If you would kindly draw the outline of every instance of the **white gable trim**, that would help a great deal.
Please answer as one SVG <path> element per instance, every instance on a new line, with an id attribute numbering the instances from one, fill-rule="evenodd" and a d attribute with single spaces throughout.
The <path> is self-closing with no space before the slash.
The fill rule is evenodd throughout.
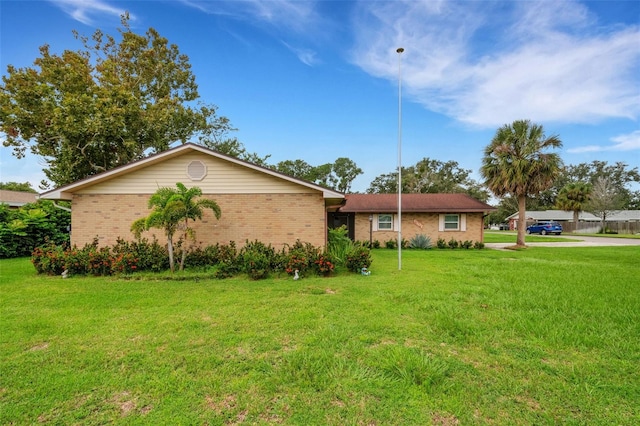
<path id="1" fill-rule="evenodd" d="M 39 198 L 45 199 L 62 200 L 71 200 L 73 193 L 101 182 L 115 178 L 145 167 L 162 162 L 170 158 L 194 151 L 217 158 L 287 181 L 318 191 L 322 192 L 324 198 L 343 199 L 344 194 L 315 184 L 286 175 L 270 169 L 259 166 L 231 157 L 192 143 L 187 143 L 176 147 L 131 163 L 113 169 L 99 174 L 40 194 Z"/>

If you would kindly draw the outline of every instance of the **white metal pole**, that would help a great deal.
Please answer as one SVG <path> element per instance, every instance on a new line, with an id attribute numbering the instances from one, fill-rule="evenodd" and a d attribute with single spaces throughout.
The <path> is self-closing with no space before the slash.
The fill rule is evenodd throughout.
<path id="1" fill-rule="evenodd" d="M 402 201 L 402 175 L 401 171 L 402 165 L 402 84 L 401 61 L 402 54 L 405 49 L 401 47 L 396 50 L 398 54 L 398 238 L 398 270 L 402 270 L 402 209 L 401 205 Z"/>

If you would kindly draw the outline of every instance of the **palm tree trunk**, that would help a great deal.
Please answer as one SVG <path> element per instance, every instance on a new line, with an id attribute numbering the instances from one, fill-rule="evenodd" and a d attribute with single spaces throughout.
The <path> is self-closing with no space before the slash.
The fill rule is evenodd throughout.
<path id="1" fill-rule="evenodd" d="M 580 211 L 578 210 L 574 210 L 573 213 L 573 218 L 574 228 L 573 232 L 576 233 L 578 232 L 578 228 L 579 214 Z"/>
<path id="2" fill-rule="evenodd" d="M 518 211 L 519 209 L 518 222 L 517 239 L 516 246 L 526 246 L 525 242 L 526 220 L 526 195 L 518 195 Z"/>
<path id="3" fill-rule="evenodd" d="M 174 266 L 174 252 L 173 248 L 172 235 L 168 234 L 167 235 L 167 242 L 168 240 L 167 246 L 169 258 L 170 269 L 172 273 L 173 273 L 175 269 Z"/>

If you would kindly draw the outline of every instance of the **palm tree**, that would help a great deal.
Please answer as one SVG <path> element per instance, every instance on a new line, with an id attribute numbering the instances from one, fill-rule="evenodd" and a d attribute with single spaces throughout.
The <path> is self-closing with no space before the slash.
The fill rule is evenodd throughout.
<path id="1" fill-rule="evenodd" d="M 562 147 L 562 143 L 558 136 L 546 137 L 542 126 L 532 123 L 528 120 L 516 120 L 510 125 L 505 125 L 498 129 L 491 142 L 485 149 L 481 173 L 488 188 L 498 197 L 511 195 L 518 200 L 518 208 L 519 214 L 517 240 L 517 246 L 525 246 L 526 210 L 526 197 L 538 194 L 551 186 L 561 170 L 562 162 L 558 154 L 545 152 L 550 149 Z"/>
<path id="2" fill-rule="evenodd" d="M 573 222 L 575 225 L 574 233 L 579 229 L 577 229 L 579 218 L 579 213 L 585 209 L 590 198 L 592 188 L 590 184 L 579 182 L 573 182 L 575 183 L 570 183 L 565 186 L 559 191 L 556 201 L 556 207 L 565 211 L 573 211 Z"/>
<path id="3" fill-rule="evenodd" d="M 218 220 L 221 215 L 220 208 L 214 200 L 202 199 L 195 200 L 195 197 L 202 196 L 202 191 L 197 187 L 187 188 L 183 183 L 176 183 L 177 189 L 165 187 L 157 190 L 149 199 L 148 207 L 153 209 L 149 216 L 136 220 L 132 225 L 131 229 L 138 239 L 142 232 L 151 228 L 158 228 L 164 230 L 167 240 L 167 247 L 171 272 L 175 271 L 174 254 L 174 234 L 181 229 L 185 237 L 194 236 L 194 231 L 189 226 L 189 220 L 202 219 L 203 209 L 207 208 L 212 210 Z M 180 270 L 183 270 L 186 253 L 186 248 L 182 253 Z"/>

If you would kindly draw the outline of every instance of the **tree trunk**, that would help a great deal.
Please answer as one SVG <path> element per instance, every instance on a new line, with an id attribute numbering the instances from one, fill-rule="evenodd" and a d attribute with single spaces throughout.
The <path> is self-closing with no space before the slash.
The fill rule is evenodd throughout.
<path id="1" fill-rule="evenodd" d="M 174 253 L 173 248 L 172 235 L 167 235 L 167 244 L 169 259 L 170 269 L 173 274 L 174 271 Z"/>
<path id="2" fill-rule="evenodd" d="M 526 222 L 526 195 L 518 195 L 518 207 L 519 211 L 518 220 L 517 241 L 515 245 L 525 247 L 526 246 L 525 241 L 525 234 L 527 225 Z"/>
<path id="3" fill-rule="evenodd" d="M 574 228 L 573 233 L 577 233 L 578 231 L 579 213 L 581 211 L 577 210 L 574 210 L 573 213 L 573 218 Z"/>

